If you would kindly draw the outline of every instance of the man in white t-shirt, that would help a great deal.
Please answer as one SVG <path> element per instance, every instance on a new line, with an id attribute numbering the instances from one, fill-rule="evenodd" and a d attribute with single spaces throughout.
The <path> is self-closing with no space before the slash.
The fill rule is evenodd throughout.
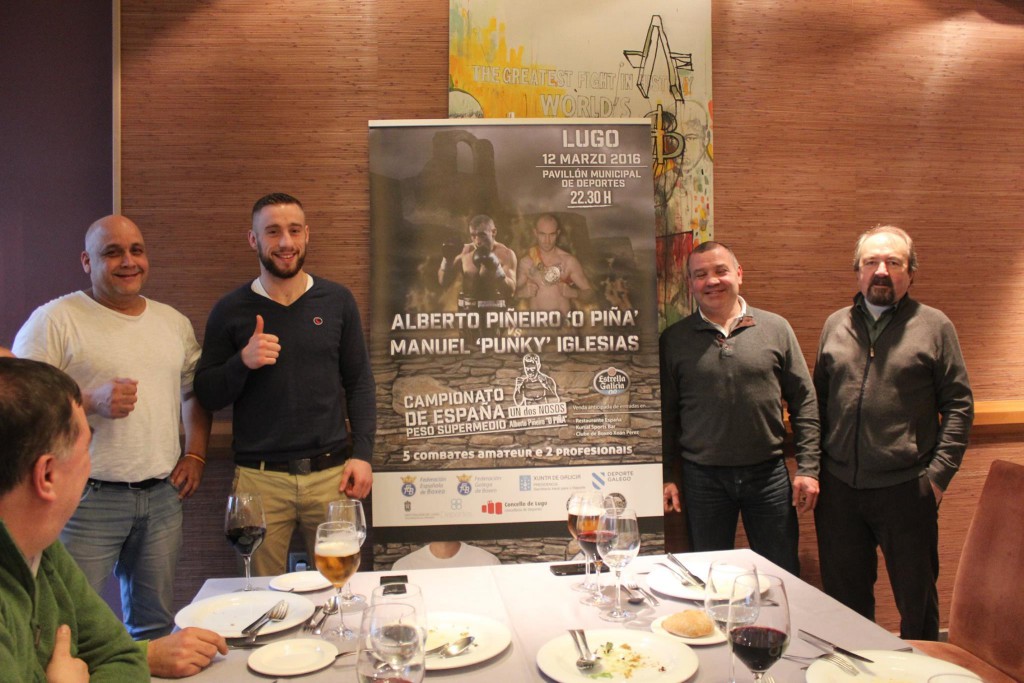
<path id="1" fill-rule="evenodd" d="M 95 431 L 90 448 L 92 467 L 79 506 L 61 534 L 61 540 L 99 593 L 112 570 L 120 580 L 125 625 L 135 639 L 167 635 L 173 628 L 173 580 L 182 540 L 182 499 L 192 495 L 201 481 L 210 429 L 210 413 L 201 408 L 192 393 L 192 379 L 200 351 L 190 321 L 171 307 L 145 298 L 140 293 L 148 275 L 149 264 L 141 231 L 130 219 L 115 215 L 99 219 L 88 229 L 81 258 L 83 269 L 90 277 L 92 288 L 65 295 L 36 309 L 18 333 L 12 350 L 17 356 L 46 362 L 68 373 L 80 386 L 90 427 Z M 180 448 L 179 423 L 185 424 L 185 453 Z"/>
<path id="2" fill-rule="evenodd" d="M 393 565 L 392 570 L 403 570 L 487 566 L 501 565 L 500 560 L 490 552 L 474 546 L 456 541 L 433 542 L 397 560 Z"/>

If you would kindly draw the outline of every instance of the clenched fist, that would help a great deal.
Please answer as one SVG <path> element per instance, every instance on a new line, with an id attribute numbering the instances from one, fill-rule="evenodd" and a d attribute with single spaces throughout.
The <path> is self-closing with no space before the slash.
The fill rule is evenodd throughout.
<path id="1" fill-rule="evenodd" d="M 137 391 L 138 381 L 130 378 L 115 378 L 97 388 L 84 392 L 85 405 L 87 412 L 98 414 L 106 418 L 115 419 L 127 417 L 133 410 L 138 399 Z"/>
<path id="2" fill-rule="evenodd" d="M 276 364 L 281 349 L 278 336 L 264 333 L 264 322 L 261 315 L 257 315 L 255 329 L 247 344 L 241 351 L 241 357 L 244 364 L 250 369 L 254 370 L 264 366 Z"/>

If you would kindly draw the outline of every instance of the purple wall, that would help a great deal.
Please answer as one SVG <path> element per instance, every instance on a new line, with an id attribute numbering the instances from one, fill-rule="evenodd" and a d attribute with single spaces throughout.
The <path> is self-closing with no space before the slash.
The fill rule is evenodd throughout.
<path id="1" fill-rule="evenodd" d="M 0 199 L 0 345 L 10 346 L 18 329 L 35 307 L 57 296 L 89 285 L 79 261 L 84 231 L 93 220 L 112 211 L 112 20 L 112 6 L 109 0 L 64 1 L 60 0 L 5 0 L 0 3 Z"/>

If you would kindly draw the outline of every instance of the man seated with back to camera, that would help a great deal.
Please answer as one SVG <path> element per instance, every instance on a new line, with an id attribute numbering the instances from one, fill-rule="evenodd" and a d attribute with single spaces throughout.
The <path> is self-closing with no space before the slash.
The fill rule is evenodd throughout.
<path id="1" fill-rule="evenodd" d="M 189 628 L 152 641 L 133 641 L 124 626 L 95 591 L 58 538 L 62 528 L 74 512 L 90 470 L 89 446 L 91 435 L 78 385 L 65 373 L 45 363 L 0 355 L 0 663 L 0 682 L 142 681 L 153 675 L 175 678 L 194 674 L 206 667 L 217 653 L 227 654 L 227 644 L 220 635 L 204 629 Z"/>

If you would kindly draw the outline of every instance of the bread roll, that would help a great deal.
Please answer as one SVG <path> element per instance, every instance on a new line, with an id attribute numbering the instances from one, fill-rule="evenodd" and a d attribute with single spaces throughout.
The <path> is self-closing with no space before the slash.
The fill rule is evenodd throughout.
<path id="1" fill-rule="evenodd" d="M 711 635 L 714 630 L 714 624 L 704 611 L 690 609 L 672 615 L 663 620 L 662 627 L 670 633 L 689 638 L 697 638 Z"/>

